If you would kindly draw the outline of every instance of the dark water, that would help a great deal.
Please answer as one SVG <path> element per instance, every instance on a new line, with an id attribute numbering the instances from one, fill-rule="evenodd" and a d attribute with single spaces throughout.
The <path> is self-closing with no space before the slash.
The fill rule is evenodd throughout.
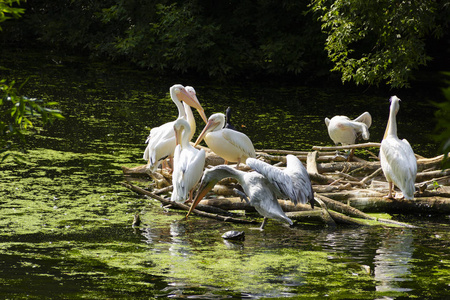
<path id="1" fill-rule="evenodd" d="M 29 137 L 25 165 L 8 160 L 0 165 L 0 298 L 26 299 L 41 298 L 69 299 L 78 298 L 130 298 L 134 299 L 165 298 L 282 298 L 286 297 L 328 299 L 442 299 L 450 296 L 450 236 L 448 216 L 391 216 L 420 226 L 418 228 L 346 227 L 330 230 L 319 225 L 298 224 L 292 228 L 271 221 L 264 232 L 252 230 L 253 225 L 237 225 L 193 217 L 184 222 L 184 214 L 173 210 L 165 211 L 154 201 L 138 196 L 119 185 L 123 179 L 121 166 L 132 167 L 143 163 L 144 142 L 150 128 L 175 119 L 177 112 L 168 95 L 168 88 L 175 82 L 194 86 L 207 115 L 233 107 L 233 124 L 249 135 L 257 148 L 308 150 L 314 145 L 331 145 L 323 119 L 340 113 L 355 117 L 367 109 L 372 115 L 371 141 L 380 141 L 386 125 L 390 94 L 346 88 L 308 87 L 269 82 L 214 83 L 182 75 L 169 78 L 119 65 L 90 63 L 79 57 L 63 56 L 51 53 L 14 51 L 2 57 L 2 78 L 29 79 L 22 92 L 29 96 L 58 101 L 67 120 L 40 129 Z M 434 128 L 431 102 L 438 94 L 423 89 L 397 93 L 402 100 L 399 116 L 399 135 L 409 140 L 416 152 L 425 156 L 435 156 L 438 147 L 429 136 Z M 243 230 L 247 234 L 244 242 L 232 243 L 222 240 L 221 234 L 229 230 Z M 138 228 L 131 228 L 135 212 L 140 212 L 143 224 Z M 198 132 L 204 126 L 196 113 Z"/>

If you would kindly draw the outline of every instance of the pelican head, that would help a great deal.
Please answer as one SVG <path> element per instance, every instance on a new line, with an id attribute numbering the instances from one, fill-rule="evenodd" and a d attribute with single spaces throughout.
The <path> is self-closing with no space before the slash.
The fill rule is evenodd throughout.
<path id="1" fill-rule="evenodd" d="M 197 193 L 191 206 L 188 213 L 187 212 L 186 219 L 188 218 L 188 217 L 198 204 L 206 195 L 217 183 L 219 180 L 218 178 L 213 176 L 213 173 L 211 173 L 211 169 L 209 170 L 205 170 L 199 187 L 197 191 Z"/>
<path id="2" fill-rule="evenodd" d="M 203 109 L 196 96 L 195 90 L 191 87 L 184 87 L 183 85 L 179 84 L 174 84 L 170 89 L 170 93 L 175 96 L 179 100 L 184 102 L 190 106 L 198 110 L 201 116 L 205 123 L 207 122 L 207 119 Z"/>
<path id="3" fill-rule="evenodd" d="M 196 146 L 202 141 L 206 134 L 212 131 L 223 128 L 225 124 L 225 115 L 222 113 L 218 113 L 211 115 L 208 120 L 206 125 L 197 139 L 194 146 Z"/>
<path id="4" fill-rule="evenodd" d="M 401 101 L 398 97 L 394 95 L 389 100 L 391 104 L 390 105 L 390 114 L 383 139 L 385 139 L 388 135 L 388 133 L 391 127 L 391 119 L 394 118 L 395 120 L 395 117 L 399 110 L 400 106 L 399 102 Z M 396 124 L 394 124 L 395 130 L 396 133 Z"/>
<path id="5" fill-rule="evenodd" d="M 202 106 L 200 104 L 197 98 L 195 89 L 191 86 L 186 86 L 185 89 L 188 94 L 196 101 L 197 105 L 197 106 L 190 105 L 188 102 L 188 104 L 192 107 L 196 108 L 202 118 L 205 123 L 207 123 L 207 118 L 204 112 L 204 110 Z"/>
<path id="6" fill-rule="evenodd" d="M 390 99 L 391 107 L 391 109 L 395 111 L 393 112 L 396 113 L 399 111 L 400 104 L 399 106 L 399 101 L 400 101 L 402 100 L 398 98 L 398 97 L 394 95 L 394 97 L 393 95 Z"/>
<path id="7" fill-rule="evenodd" d="M 176 120 L 174 124 L 174 129 L 175 133 L 176 145 L 181 144 L 182 135 L 183 129 L 186 133 L 185 136 L 189 136 L 190 132 L 190 128 L 189 123 L 184 119 L 180 118 Z"/>

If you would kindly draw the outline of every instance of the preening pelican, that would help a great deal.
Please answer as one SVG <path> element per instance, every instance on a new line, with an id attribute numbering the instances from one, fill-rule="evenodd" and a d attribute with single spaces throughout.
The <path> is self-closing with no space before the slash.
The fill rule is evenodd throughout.
<path id="1" fill-rule="evenodd" d="M 148 161 L 148 165 L 152 172 L 156 170 L 160 161 L 168 156 L 172 156 L 176 145 L 175 142 L 175 133 L 173 129 L 175 120 L 164 124 L 151 130 L 146 142 L 148 144 L 144 152 L 143 158 Z M 170 91 L 171 98 L 178 108 L 178 119 L 180 118 L 187 119 L 186 111 L 180 100 L 189 106 L 189 111 L 192 117 L 188 118 L 195 123 L 190 107 L 196 108 L 205 122 L 206 123 L 207 119 L 203 109 L 200 104 L 195 94 L 195 90 L 191 87 L 187 91 L 185 87 L 179 84 L 171 86 Z"/>
<path id="2" fill-rule="evenodd" d="M 250 157 L 254 158 L 256 155 L 254 147 L 248 136 L 241 132 L 226 128 L 223 128 L 225 123 L 225 115 L 222 113 L 217 113 L 210 116 L 206 125 L 196 141 L 194 146 L 196 146 L 204 139 L 209 148 L 215 153 L 226 161 L 233 162 L 237 162 L 237 169 L 239 166 L 240 162 L 245 160 Z"/>
<path id="3" fill-rule="evenodd" d="M 225 124 L 224 128 L 232 129 L 233 130 L 237 130 L 231 123 L 231 109 L 229 106 L 226 110 L 225 117 Z"/>
<path id="4" fill-rule="evenodd" d="M 370 113 L 365 112 L 352 121 L 346 116 L 335 116 L 330 120 L 329 118 L 325 118 L 325 123 L 327 127 L 328 131 L 330 137 L 337 146 L 340 142 L 343 145 L 350 145 L 355 143 L 357 137 L 362 136 L 363 139 L 368 140 L 370 135 L 368 130 L 371 126 L 372 120 Z"/>
<path id="5" fill-rule="evenodd" d="M 409 143 L 406 139 L 400 140 L 397 135 L 397 129 L 396 116 L 400 106 L 399 103 L 400 99 L 396 96 L 392 96 L 390 99 L 390 112 L 385 134 L 381 143 L 380 152 L 380 156 L 381 166 L 385 176 L 389 184 L 389 192 L 387 196 L 388 198 L 392 198 L 393 185 L 397 186 L 402 192 L 404 198 L 411 200 L 414 198 L 415 186 L 414 187 L 417 171 L 417 162 L 413 151 Z"/>
<path id="6" fill-rule="evenodd" d="M 282 171 L 278 168 L 253 158 L 248 158 L 245 163 L 256 171 L 246 172 L 238 170 L 226 165 L 220 165 L 204 171 L 200 186 L 186 218 L 189 216 L 192 211 L 201 200 L 221 179 L 231 177 L 236 179 L 242 187 L 244 191 L 244 198 L 248 196 L 250 204 L 265 218 L 259 229 L 263 230 L 268 218 L 273 219 L 293 225 L 292 220 L 287 217 L 281 208 L 278 202 L 277 198 L 290 198 L 293 204 L 310 202 L 312 204 L 314 198 L 311 183 L 307 172 L 302 163 L 294 155 L 287 155 L 287 167 Z"/>
<path id="7" fill-rule="evenodd" d="M 205 153 L 204 149 L 199 150 L 195 148 L 190 144 L 189 139 L 191 132 L 190 126 L 186 120 L 181 118 L 176 120 L 174 126 L 176 141 L 177 145 L 174 152 L 174 166 L 172 178 L 173 186 L 173 191 L 171 196 L 171 200 L 177 202 L 182 203 L 186 201 L 187 199 L 192 200 L 192 194 L 193 190 L 202 177 L 203 170 L 205 162 Z"/>

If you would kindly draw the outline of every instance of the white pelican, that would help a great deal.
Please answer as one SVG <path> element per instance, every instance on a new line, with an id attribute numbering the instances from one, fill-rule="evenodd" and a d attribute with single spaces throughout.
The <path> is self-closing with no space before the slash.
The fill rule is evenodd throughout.
<path id="1" fill-rule="evenodd" d="M 385 176 L 389 184 L 389 192 L 387 196 L 388 198 L 392 198 L 393 185 L 397 186 L 402 192 L 405 199 L 412 200 L 414 197 L 415 187 L 414 185 L 417 172 L 417 162 L 413 151 L 409 143 L 406 139 L 400 140 L 397 135 L 397 130 L 396 115 L 400 107 L 399 103 L 400 99 L 396 96 L 392 96 L 390 99 L 390 112 L 385 134 L 381 143 L 380 152 L 380 156 L 381 166 Z"/>
<path id="2" fill-rule="evenodd" d="M 192 194 L 193 190 L 202 177 L 203 170 L 205 162 L 205 153 L 204 149 L 199 150 L 193 147 L 188 140 L 191 132 L 188 122 L 181 118 L 176 120 L 174 126 L 176 141 L 177 145 L 174 152 L 174 166 L 172 178 L 173 186 L 173 190 L 171 200 L 177 202 L 182 203 L 186 201 L 187 199 L 192 200 Z"/>
<path id="3" fill-rule="evenodd" d="M 325 123 L 327 127 L 328 131 L 330 137 L 337 146 L 340 142 L 343 145 L 349 145 L 354 144 L 356 139 L 361 135 L 363 139 L 368 140 L 370 135 L 368 130 L 371 126 L 372 120 L 370 113 L 365 112 L 352 121 L 346 116 L 335 116 L 330 120 L 329 118 L 325 118 Z"/>
<path id="4" fill-rule="evenodd" d="M 144 152 L 143 158 L 148 161 L 148 166 L 153 173 L 156 170 L 160 161 L 168 156 L 172 156 L 176 145 L 175 142 L 175 133 L 173 129 L 174 121 L 172 121 L 152 129 L 149 136 L 146 141 L 148 144 Z M 184 86 L 177 84 L 171 87 L 170 90 L 171 99 L 176 105 L 178 109 L 178 118 L 190 119 L 190 123 L 195 122 L 190 107 L 196 108 L 205 122 L 206 123 L 207 119 L 203 109 L 198 100 L 192 87 L 187 90 Z M 180 100 L 184 101 L 184 108 Z M 193 135 L 192 130 L 191 133 Z"/>
<path id="5" fill-rule="evenodd" d="M 307 172 L 302 163 L 294 155 L 287 155 L 287 167 L 282 171 L 278 168 L 253 158 L 248 158 L 245 163 L 256 171 L 246 172 L 238 170 L 226 165 L 221 165 L 205 170 L 196 196 L 186 217 L 187 218 L 192 211 L 201 200 L 221 179 L 231 177 L 236 179 L 242 187 L 244 191 L 244 198 L 249 197 L 249 203 L 265 218 L 259 229 L 263 230 L 268 218 L 273 219 L 293 225 L 292 220 L 287 217 L 281 208 L 277 198 L 290 198 L 293 204 L 310 202 L 312 206 L 314 197 L 310 180 Z"/>
<path id="6" fill-rule="evenodd" d="M 222 113 L 217 113 L 210 116 L 206 125 L 196 141 L 194 146 L 196 146 L 204 139 L 209 148 L 215 153 L 226 161 L 233 162 L 237 162 L 237 169 L 241 161 L 245 161 L 249 157 L 253 158 L 256 157 L 254 146 L 248 136 L 243 133 L 227 128 L 223 128 L 225 123 L 225 115 Z"/>

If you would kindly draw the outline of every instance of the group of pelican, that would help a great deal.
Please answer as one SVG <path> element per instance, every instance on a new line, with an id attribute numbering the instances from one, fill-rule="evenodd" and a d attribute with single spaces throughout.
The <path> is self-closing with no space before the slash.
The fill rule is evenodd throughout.
<path id="1" fill-rule="evenodd" d="M 249 137 L 235 129 L 230 123 L 230 108 L 227 109 L 227 117 L 222 113 L 214 113 L 207 119 L 193 87 L 177 84 L 170 87 L 170 95 L 178 110 L 178 116 L 176 120 L 151 129 L 143 157 L 148 162 L 147 166 L 153 173 L 162 162 L 163 168 L 168 156 L 171 165 L 173 188 L 171 200 L 179 203 L 192 202 L 187 217 L 207 193 L 223 178 L 236 178 L 244 191 L 235 190 L 236 194 L 255 208 L 265 218 L 260 228 L 264 228 L 268 217 L 292 225 L 292 221 L 285 215 L 278 202 L 277 198 L 288 198 L 295 204 L 308 202 L 313 206 L 314 197 L 311 183 L 308 173 L 299 159 L 293 155 L 286 155 L 286 167 L 282 170 L 257 159 L 254 147 Z M 391 99 L 391 110 L 385 136 L 382 143 L 380 154 L 382 167 L 389 184 L 389 197 L 391 197 L 392 183 L 401 189 L 406 199 L 412 199 L 414 191 L 414 182 L 416 169 L 415 158 L 411 148 L 406 140 L 399 140 L 396 134 L 396 121 L 395 116 L 399 107 L 398 98 L 394 95 Z M 338 116 L 325 120 L 331 138 L 335 143 L 354 144 L 358 136 L 368 140 L 370 127 L 372 120 L 370 114 L 366 112 L 352 121 L 346 116 Z M 205 170 L 205 150 L 196 148 L 203 139 L 210 150 L 225 160 L 225 164 Z M 190 142 L 195 132 L 196 126 L 191 107 L 196 109 L 206 124 L 193 146 Z M 247 172 L 239 170 L 240 163 L 244 163 L 255 171 Z M 236 168 L 226 164 L 227 162 L 236 162 Z M 195 197 L 192 196 L 199 181 L 199 187 Z"/>
<path id="2" fill-rule="evenodd" d="M 174 121 L 166 123 L 151 130 L 146 142 L 148 143 L 143 157 L 148 163 L 148 168 L 153 172 L 157 169 L 160 163 L 165 163 L 167 156 L 173 162 L 171 167 L 173 188 L 171 200 L 179 203 L 192 202 L 191 208 L 186 218 L 201 200 L 221 179 L 229 177 L 235 178 L 243 188 L 243 192 L 236 190 L 237 194 L 255 208 L 264 218 L 260 230 L 264 228 L 268 217 L 293 225 L 293 222 L 285 215 L 278 202 L 277 198 L 288 198 L 296 204 L 310 202 L 312 206 L 314 201 L 312 186 L 307 171 L 299 159 L 292 155 L 287 155 L 287 166 L 283 171 L 271 165 L 256 159 L 256 154 L 253 144 L 248 136 L 234 128 L 230 122 L 230 108 L 227 109 L 226 117 L 223 113 L 212 114 L 207 121 L 204 111 L 197 98 L 194 88 L 177 84 L 170 88 L 170 95 L 172 100 L 178 108 L 178 118 Z M 216 154 L 224 159 L 226 165 L 221 165 L 205 170 L 205 150 L 196 148 L 203 139 L 208 147 Z M 195 132 L 196 126 L 191 107 L 197 109 L 206 124 L 194 144 L 189 143 Z M 247 172 L 239 170 L 240 163 L 244 163 L 255 171 Z M 193 192 L 200 181 L 200 186 L 194 200 Z M 236 167 L 228 166 L 226 162 L 236 162 Z"/>
<path id="3" fill-rule="evenodd" d="M 390 97 L 390 111 L 388 121 L 383 139 L 381 143 L 379 156 L 383 172 L 389 185 L 387 198 L 393 198 L 394 185 L 400 189 L 402 194 L 396 195 L 395 198 L 411 200 L 414 198 L 415 187 L 414 185 L 417 172 L 417 162 L 412 148 L 406 139 L 400 140 L 397 134 L 397 127 L 396 116 L 399 110 L 400 104 L 400 99 L 396 96 Z M 325 123 L 327 127 L 329 135 L 335 144 L 349 145 L 354 143 L 360 137 L 368 141 L 369 137 L 369 129 L 372 123 L 371 115 L 367 112 L 365 112 L 353 120 L 345 116 L 334 116 L 331 120 L 325 117 Z"/>

